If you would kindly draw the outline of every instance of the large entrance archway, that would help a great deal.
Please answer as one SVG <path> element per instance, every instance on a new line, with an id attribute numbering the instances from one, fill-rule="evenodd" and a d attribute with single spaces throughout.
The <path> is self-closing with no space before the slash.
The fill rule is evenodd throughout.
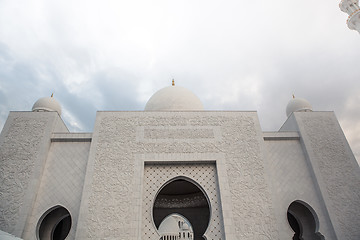
<path id="1" fill-rule="evenodd" d="M 287 214 L 288 221 L 291 227 L 294 232 L 293 240 L 325 240 L 324 236 L 318 232 L 319 228 L 319 223 L 318 218 L 314 210 L 307 204 L 301 201 L 295 201 L 290 204 L 288 209 Z"/>
<path id="2" fill-rule="evenodd" d="M 155 199 L 153 209 L 153 218 L 156 228 L 159 229 L 160 223 L 167 217 L 173 214 L 179 214 L 185 217 L 190 223 L 193 229 L 194 235 L 194 240 L 204 240 L 203 236 L 209 224 L 210 218 L 210 205 L 207 197 L 201 189 L 193 182 L 189 179 L 185 178 L 177 178 L 170 181 L 160 190 Z"/>

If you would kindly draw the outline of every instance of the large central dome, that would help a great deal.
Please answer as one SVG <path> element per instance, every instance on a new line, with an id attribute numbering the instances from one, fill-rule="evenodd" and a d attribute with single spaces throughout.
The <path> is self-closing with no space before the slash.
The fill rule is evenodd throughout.
<path id="1" fill-rule="evenodd" d="M 177 86 L 170 86 L 159 90 L 149 99 L 145 107 L 145 111 L 200 111 L 204 110 L 203 104 L 196 95 L 189 90 L 185 88 Z"/>

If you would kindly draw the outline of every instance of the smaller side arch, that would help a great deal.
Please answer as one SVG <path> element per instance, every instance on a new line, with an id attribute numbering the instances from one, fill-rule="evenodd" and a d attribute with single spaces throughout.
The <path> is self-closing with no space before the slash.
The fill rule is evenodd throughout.
<path id="1" fill-rule="evenodd" d="M 294 232 L 293 240 L 325 240 L 324 236 L 319 232 L 319 221 L 316 213 L 310 205 L 305 202 L 300 200 L 296 200 L 291 203 L 288 208 L 287 213 L 287 218 L 289 223 L 291 227 Z"/>
<path id="2" fill-rule="evenodd" d="M 47 210 L 40 218 L 37 225 L 36 229 L 36 233 L 37 239 L 42 240 L 64 240 L 67 236 L 70 231 L 72 225 L 72 221 L 70 212 L 63 206 L 57 205 Z"/>

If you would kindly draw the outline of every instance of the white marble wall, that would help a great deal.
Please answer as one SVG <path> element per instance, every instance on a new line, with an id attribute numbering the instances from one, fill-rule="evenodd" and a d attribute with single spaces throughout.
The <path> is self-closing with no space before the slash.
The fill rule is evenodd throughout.
<path id="1" fill-rule="evenodd" d="M 93 134 L 70 134 L 57 114 L 53 112 L 17 112 L 11 113 L 0 137 L 0 229 L 27 239 L 35 239 L 36 224 L 43 212 L 56 205 L 62 205 L 70 211 L 73 219 L 73 225 L 68 239 L 114 239 L 139 240 L 146 236 L 144 228 L 153 227 L 150 231 L 156 232 L 155 226 L 149 226 L 144 217 L 144 193 L 144 166 L 147 162 L 159 167 L 165 162 L 184 166 L 191 163 L 211 163 L 214 168 L 219 209 L 223 212 L 216 217 L 223 231 L 217 235 L 212 233 L 207 235 L 230 239 L 288 239 L 293 234 L 286 220 L 286 211 L 292 201 L 301 200 L 309 204 L 317 213 L 320 221 L 320 232 L 328 239 L 360 239 L 360 170 L 333 112 L 313 112 L 292 114 L 281 130 L 296 132 L 262 133 L 256 112 L 207 112 L 98 112 Z"/>
<path id="2" fill-rule="evenodd" d="M 294 114 L 295 119 L 299 129 L 299 133 L 310 164 L 318 186 L 335 230 L 338 239 L 351 240 L 356 239 L 360 239 L 360 169 L 336 118 L 333 112 L 321 112 L 303 113 L 299 112 Z"/>
<path id="3" fill-rule="evenodd" d="M 141 239 L 143 226 L 141 208 L 144 163 L 139 156 L 153 156 L 153 161 L 163 161 L 164 156 L 178 157 L 174 161 L 192 161 L 202 156 L 209 159 L 215 160 L 218 173 L 221 204 L 224 212 L 223 221 L 225 234 L 227 239 L 277 239 L 278 235 L 275 225 L 275 218 L 272 212 L 272 202 L 268 184 L 265 177 L 262 142 L 262 133 L 255 112 L 99 112 L 97 116 L 88 165 L 76 239 Z"/>
<path id="4" fill-rule="evenodd" d="M 274 201 L 273 205 L 275 212 L 280 239 L 292 239 L 294 233 L 289 224 L 287 218 L 287 211 L 291 203 L 298 200 L 306 203 L 311 206 L 316 213 L 319 221 L 319 227 L 318 231 L 324 236 L 326 240 L 335 240 L 336 237 L 324 204 L 321 196 L 316 186 L 316 179 L 313 178 L 310 167 L 307 162 L 304 152 L 301 145 L 299 137 L 290 139 L 281 138 L 282 133 L 273 133 L 270 140 L 265 140 L 267 167 L 266 169 L 270 179 L 272 197 Z"/>
<path id="5" fill-rule="evenodd" d="M 54 129 L 61 130 L 66 129 L 65 125 L 61 123 L 59 115 L 55 112 L 11 112 L 1 134 L 0 141 L 0 191 L 1 195 L 0 202 L 0 229 L 13 234 L 18 237 L 21 237 L 27 220 L 28 220 L 40 182 L 40 178 L 44 168 L 44 165 L 50 144 L 50 137 Z"/>
<path id="6" fill-rule="evenodd" d="M 52 142 L 49 151 L 43 174 L 41 178 L 41 182 L 33 208 L 31 216 L 28 221 L 23 236 L 24 239 L 37 239 L 36 236 L 37 227 L 39 220 L 46 211 L 56 206 L 61 206 L 66 208 L 70 213 L 72 221 L 72 226 L 67 238 L 68 240 L 75 239 L 75 231 L 77 226 L 77 222 L 86 168 L 90 146 L 90 142 L 77 142 L 70 138 L 63 138 L 67 135 L 65 133 L 60 142 Z"/>

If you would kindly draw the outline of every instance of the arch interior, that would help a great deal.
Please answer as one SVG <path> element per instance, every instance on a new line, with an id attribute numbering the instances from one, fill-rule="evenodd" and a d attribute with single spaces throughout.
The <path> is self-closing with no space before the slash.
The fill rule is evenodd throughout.
<path id="1" fill-rule="evenodd" d="M 38 229 L 37 233 L 40 240 L 64 240 L 70 232 L 72 221 L 71 216 L 68 210 L 60 206 L 58 206 L 48 210 L 40 219 L 38 225 Z"/>
<path id="2" fill-rule="evenodd" d="M 158 194 L 154 202 L 153 211 L 153 217 L 156 228 L 159 229 L 161 222 L 166 218 L 175 214 L 182 216 L 188 221 L 190 226 L 193 228 L 194 240 L 204 240 L 203 236 L 209 224 L 210 218 L 210 206 L 206 196 L 200 188 L 190 181 L 183 179 L 177 179 L 165 185 Z M 191 238 L 186 238 L 179 236 L 179 239 L 189 239 Z"/>
<path id="3" fill-rule="evenodd" d="M 299 201 L 295 201 L 290 204 L 287 212 L 287 216 L 290 226 L 294 232 L 293 240 L 325 240 L 324 236 L 318 231 L 319 223 L 317 216 L 314 210 L 307 204 L 303 202 Z"/>

